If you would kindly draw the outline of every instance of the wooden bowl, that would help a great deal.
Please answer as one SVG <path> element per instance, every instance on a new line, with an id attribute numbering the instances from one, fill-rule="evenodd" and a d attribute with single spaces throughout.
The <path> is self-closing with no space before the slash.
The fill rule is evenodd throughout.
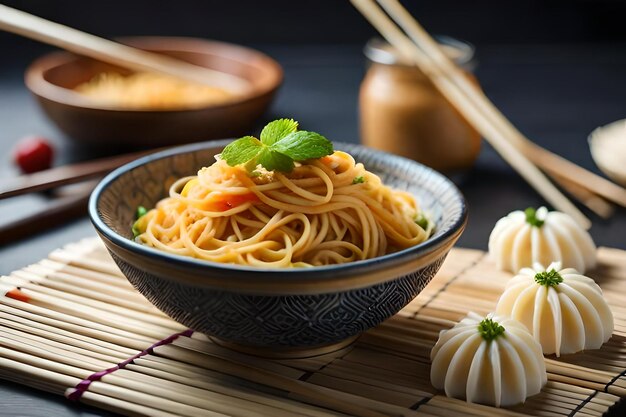
<path id="1" fill-rule="evenodd" d="M 46 115 L 65 133 L 72 139 L 92 145 L 120 145 L 134 147 L 152 147 L 178 144 L 218 138 L 239 136 L 247 132 L 267 109 L 283 79 L 282 69 L 277 62 L 263 53 L 241 46 L 220 42 L 191 38 L 157 37 L 136 37 L 122 39 L 123 43 L 147 50 L 168 55 L 202 66 L 223 71 L 241 77 L 249 83 L 250 88 L 239 97 L 227 103 L 188 109 L 127 109 L 117 108 L 95 102 L 72 90 L 77 86 L 89 80 L 99 73 L 112 71 L 125 73 L 129 71 L 102 62 L 65 52 L 55 52 L 39 58 L 26 70 L 25 83 L 37 98 Z"/>
<path id="2" fill-rule="evenodd" d="M 177 178 L 195 174 L 199 168 L 211 164 L 229 141 L 215 141 L 177 147 L 139 159 L 116 170 L 103 179 L 92 194 L 89 205 L 89 214 L 93 224 L 118 266 L 135 288 L 157 307 L 174 319 L 195 330 L 209 335 L 220 344 L 242 351 L 268 357 L 305 357 L 329 352 L 345 346 L 361 333 L 395 314 L 417 296 L 438 271 L 448 252 L 464 230 L 468 212 L 463 196 L 450 180 L 433 170 L 413 161 L 358 145 L 335 142 L 335 148 L 348 152 L 382 178 L 385 184 L 415 194 L 423 209 L 431 215 L 436 227 L 433 236 L 418 245 L 376 258 L 337 265 L 280 269 L 224 264 L 171 254 L 134 242 L 131 230 L 137 206 L 152 207 L 167 194 L 166 184 Z"/>

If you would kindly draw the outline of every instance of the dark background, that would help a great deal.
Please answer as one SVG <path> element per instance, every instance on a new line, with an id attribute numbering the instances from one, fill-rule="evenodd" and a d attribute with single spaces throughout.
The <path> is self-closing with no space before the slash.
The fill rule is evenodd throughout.
<path id="1" fill-rule="evenodd" d="M 626 1 L 596 0 L 543 1 L 425 0 L 403 2 L 431 33 L 449 35 L 470 41 L 477 46 L 477 75 L 484 90 L 508 118 L 534 141 L 598 173 L 588 151 L 587 136 L 594 128 L 626 117 Z M 155 35 L 194 36 L 239 43 L 260 49 L 275 58 L 285 69 L 285 81 L 270 112 L 258 124 L 281 115 L 298 119 L 305 129 L 319 131 L 334 140 L 359 142 L 357 92 L 366 67 L 361 47 L 375 33 L 347 0 L 265 1 L 239 0 L 213 1 L 187 0 L 165 1 L 131 0 L 98 1 L 0 0 L 2 3 L 100 36 Z M 23 38 L 0 32 L 0 177 L 18 174 L 11 162 L 11 149 L 22 136 L 36 134 L 47 136 L 57 147 L 56 164 L 91 158 L 114 149 L 90 149 L 74 144 L 47 121 L 22 83 L 23 71 L 32 60 L 51 48 Z M 484 145 L 474 169 L 455 179 L 469 202 L 470 222 L 458 245 L 486 250 L 488 235 L 497 219 L 513 210 L 546 204 L 488 145 Z M 85 216 L 63 227 L 0 248 L 0 276 L 44 257 L 51 249 L 95 233 Z M 53 416 L 102 414 L 98 411 L 69 406 L 65 400 L 0 381 L 0 416 L 30 415 Z M 594 223 L 591 232 L 596 244 L 626 249 L 626 210 L 621 209 L 607 222 L 588 213 Z M 45 204 L 46 196 L 34 195 L 0 202 L 0 226 Z"/>
<path id="2" fill-rule="evenodd" d="M 133 35 L 170 35 L 206 37 L 247 44 L 271 43 L 290 44 L 312 43 L 319 44 L 360 43 L 372 35 L 373 31 L 348 1 L 340 0 L 225 0 L 180 0 L 174 1 L 126 0 L 101 1 L 35 0 L 10 0 L 3 3 L 76 28 L 104 36 Z M 406 7 L 425 24 L 430 31 L 467 39 L 477 44 L 583 42 L 626 40 L 626 28 L 623 21 L 626 10 L 626 2 L 618 0 L 555 0 L 533 1 L 456 0 L 420 1 L 404 1 Z M 15 38 L 2 35 L 0 45 L 16 50 L 21 48 Z"/>

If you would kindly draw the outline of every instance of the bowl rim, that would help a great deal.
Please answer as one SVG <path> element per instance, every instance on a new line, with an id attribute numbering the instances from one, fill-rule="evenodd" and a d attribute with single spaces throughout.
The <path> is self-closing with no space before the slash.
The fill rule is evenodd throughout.
<path id="1" fill-rule="evenodd" d="M 202 49 L 211 45 L 227 51 L 226 56 L 233 60 L 243 62 L 235 57 L 239 54 L 246 54 L 262 64 L 267 74 L 268 79 L 263 86 L 254 86 L 244 93 L 222 103 L 192 107 L 168 108 L 132 108 L 103 104 L 90 100 L 71 90 L 48 81 L 44 76 L 45 72 L 65 64 L 84 59 L 98 61 L 92 58 L 82 56 L 66 51 L 54 51 L 43 55 L 33 61 L 27 68 L 24 75 L 24 82 L 28 89 L 35 95 L 44 99 L 71 107 L 102 111 L 140 113 L 172 113 L 228 109 L 257 99 L 275 91 L 282 85 L 284 78 L 284 72 L 281 65 L 273 58 L 259 50 L 237 44 L 215 40 L 192 37 L 162 36 L 131 36 L 116 38 L 116 40 L 134 46 L 139 45 L 147 46 L 155 50 L 173 50 L 182 52 L 207 53 Z"/>
<path id="2" fill-rule="evenodd" d="M 467 221 L 468 211 L 464 196 L 452 181 L 433 169 L 411 160 L 384 152 L 367 148 L 368 152 L 373 152 L 398 161 L 413 164 L 417 169 L 424 170 L 437 177 L 447 185 L 447 189 L 451 190 L 460 207 L 458 218 L 446 231 L 415 246 L 374 258 L 335 265 L 316 266 L 308 268 L 263 268 L 251 266 L 227 264 L 167 253 L 151 247 L 140 244 L 119 234 L 107 225 L 101 217 L 98 208 L 100 198 L 105 190 L 116 180 L 130 171 L 153 161 L 181 154 L 225 146 L 231 139 L 209 141 L 179 146 L 140 158 L 116 169 L 99 182 L 90 196 L 88 207 L 89 216 L 93 225 L 102 239 L 111 243 L 124 252 L 136 255 L 158 262 L 169 268 L 191 271 L 202 270 L 218 274 L 222 277 L 249 283 L 262 277 L 278 283 L 306 283 L 310 284 L 331 281 L 339 277 L 349 277 L 360 273 L 373 274 L 377 272 L 379 277 L 369 279 L 368 282 L 376 281 L 381 282 L 386 280 L 380 277 L 382 269 L 397 268 L 409 263 L 423 267 L 435 261 L 440 252 L 449 250 L 463 231 Z M 344 145 L 363 147 L 363 145 L 334 142 L 337 149 Z M 231 282 L 228 287 L 236 288 Z"/>

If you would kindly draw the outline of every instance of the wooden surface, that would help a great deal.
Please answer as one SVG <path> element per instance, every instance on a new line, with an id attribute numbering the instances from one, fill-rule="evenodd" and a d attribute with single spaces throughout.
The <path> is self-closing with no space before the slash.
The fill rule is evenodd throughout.
<path id="1" fill-rule="evenodd" d="M 345 410 L 329 401 L 333 399 L 355 407 L 355 415 L 425 415 L 491 415 L 600 416 L 626 394 L 626 312 L 623 307 L 626 297 L 626 250 L 599 248 L 599 267 L 588 274 L 600 284 L 614 313 L 616 326 L 613 338 L 600 349 L 559 358 L 546 357 L 549 382 L 539 395 L 529 398 L 526 403 L 506 410 L 470 404 L 447 398 L 431 386 L 429 380 L 429 353 L 441 330 L 451 327 L 469 311 L 485 314 L 492 310 L 510 274 L 498 270 L 483 251 L 454 248 L 435 278 L 420 295 L 396 316 L 364 334 L 351 346 L 335 353 L 308 359 L 271 361 L 241 354 L 220 347 L 201 334 L 178 338 L 170 345 L 159 347 L 127 369 L 115 371 L 130 380 L 153 373 L 160 365 L 181 371 L 160 373 L 154 385 L 167 387 L 175 381 L 207 398 L 216 395 L 229 403 L 227 413 L 212 402 L 203 408 L 232 415 L 245 415 L 250 406 L 261 415 L 308 413 L 312 415 L 336 415 Z M 115 343 L 95 356 L 105 362 L 80 364 L 79 376 L 68 380 L 75 384 L 91 373 L 116 364 L 128 354 L 142 350 L 158 340 L 185 328 L 165 317 L 134 291 L 116 268 L 99 241 L 91 238 L 53 252 L 48 259 L 1 278 L 0 284 L 21 284 L 22 293 L 28 297 L 27 302 L 4 296 L 0 301 L 0 378 L 35 385 L 48 381 L 47 377 L 8 371 L 12 353 L 1 349 L 9 347 L 30 357 L 51 358 L 56 348 L 62 352 L 55 363 L 69 363 L 67 357 L 83 352 L 72 345 L 80 333 L 60 321 L 51 327 L 55 335 L 63 333 L 61 328 L 74 333 L 69 340 L 56 337 L 37 339 L 39 323 L 63 313 L 68 314 L 65 320 L 83 319 L 87 328 L 107 328 L 105 332 L 85 339 L 90 347 L 111 339 L 115 333 L 129 331 L 134 322 L 145 323 L 134 330 L 136 337 L 116 339 Z M 123 395 L 116 411 L 130 415 L 131 402 Z M 90 388 L 97 391 L 116 384 L 114 380 L 105 378 Z M 62 396 L 67 386 L 46 385 L 46 390 Z M 191 399 L 170 394 L 171 401 L 187 404 Z M 39 344 L 49 347 L 39 353 L 33 348 Z M 107 294 L 127 294 L 116 301 Z M 139 386 L 139 390 L 149 393 L 151 388 Z M 90 408 L 77 408 L 87 416 Z M 310 395 L 321 390 L 323 396 Z"/>

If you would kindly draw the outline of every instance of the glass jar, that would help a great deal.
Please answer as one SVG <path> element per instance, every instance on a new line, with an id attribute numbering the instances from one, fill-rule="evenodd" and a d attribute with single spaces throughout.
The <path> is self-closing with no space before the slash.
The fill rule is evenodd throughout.
<path id="1" fill-rule="evenodd" d="M 366 146 L 403 156 L 417 161 L 438 170 L 449 172 L 465 169 L 471 167 L 478 155 L 480 148 L 480 136 L 445 99 L 427 77 L 416 67 L 401 57 L 390 45 L 379 39 L 373 39 L 367 43 L 364 52 L 369 61 L 369 67 L 360 87 L 360 126 L 362 143 Z M 473 64 L 474 48 L 470 44 L 446 37 L 437 38 L 447 55 L 463 68 L 470 79 L 477 82 L 471 72 Z"/>

